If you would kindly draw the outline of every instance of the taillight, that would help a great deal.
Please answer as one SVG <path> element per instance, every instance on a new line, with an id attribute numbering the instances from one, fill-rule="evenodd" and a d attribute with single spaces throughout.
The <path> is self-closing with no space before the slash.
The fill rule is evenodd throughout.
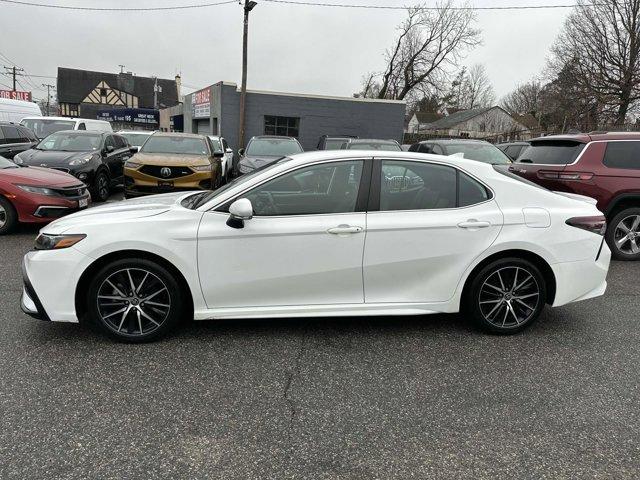
<path id="1" fill-rule="evenodd" d="M 545 179 L 564 180 L 583 181 L 587 181 L 592 179 L 594 175 L 593 173 L 585 172 L 568 172 L 546 171 L 539 171 L 538 176 Z"/>
<path id="2" fill-rule="evenodd" d="M 570 226 L 586 230 L 599 235 L 604 235 L 606 231 L 606 218 L 601 215 L 599 216 L 575 217 L 566 220 L 566 224 L 570 225 Z"/>

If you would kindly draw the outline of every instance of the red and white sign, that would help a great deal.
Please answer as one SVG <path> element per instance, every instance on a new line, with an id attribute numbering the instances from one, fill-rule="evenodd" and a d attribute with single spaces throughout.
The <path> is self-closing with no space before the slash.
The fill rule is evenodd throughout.
<path id="1" fill-rule="evenodd" d="M 192 114 L 193 118 L 209 118 L 210 114 L 210 107 L 211 103 L 210 98 L 210 87 L 209 87 L 193 93 L 191 96 L 192 102 Z"/>
<path id="2" fill-rule="evenodd" d="M 31 102 L 32 98 L 31 96 L 31 92 L 22 91 L 0 90 L 0 98 L 20 100 Z"/>

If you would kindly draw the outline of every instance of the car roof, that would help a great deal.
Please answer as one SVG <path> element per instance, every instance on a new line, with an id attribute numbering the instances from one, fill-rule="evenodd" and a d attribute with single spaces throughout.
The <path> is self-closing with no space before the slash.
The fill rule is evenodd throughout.
<path id="1" fill-rule="evenodd" d="M 399 143 L 395 140 L 389 139 L 351 139 L 349 143 L 357 144 L 360 143 L 371 143 L 373 142 L 391 144 L 395 144 Z"/>
<path id="2" fill-rule="evenodd" d="M 298 140 L 294 137 L 286 136 L 264 135 L 260 135 L 258 136 L 254 136 L 250 139 L 273 139 L 288 140 L 292 140 L 296 141 Z"/>
<path id="3" fill-rule="evenodd" d="M 532 139 L 531 142 L 544 141 L 572 141 L 586 143 L 593 141 L 622 140 L 640 140 L 640 132 L 592 132 L 588 133 L 573 134 L 551 135 Z"/>
<path id="4" fill-rule="evenodd" d="M 505 142 L 497 144 L 495 145 L 498 146 L 528 146 L 530 142 L 526 141 L 515 141 L 513 142 Z"/>
<path id="5" fill-rule="evenodd" d="M 121 130 L 113 133 L 120 134 L 135 134 L 146 135 L 150 135 L 154 133 L 154 131 L 134 130 Z"/>
<path id="6" fill-rule="evenodd" d="M 417 142 L 421 144 L 426 143 L 454 143 L 452 142 L 459 143 L 476 143 L 491 144 L 488 141 L 479 139 L 452 138 L 436 138 L 434 139 L 425 140 Z"/>

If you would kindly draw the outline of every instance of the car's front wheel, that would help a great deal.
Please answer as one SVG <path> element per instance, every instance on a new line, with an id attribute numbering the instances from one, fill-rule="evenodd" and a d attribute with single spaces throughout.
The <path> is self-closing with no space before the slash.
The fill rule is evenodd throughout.
<path id="1" fill-rule="evenodd" d="M 99 171 L 94 179 L 94 183 L 91 190 L 92 200 L 99 202 L 103 202 L 109 199 L 110 191 L 109 178 L 105 170 Z"/>
<path id="2" fill-rule="evenodd" d="M 629 208 L 620 212 L 613 217 L 609 223 L 606 234 L 606 239 L 614 258 L 618 260 L 640 260 L 640 208 Z"/>
<path id="3" fill-rule="evenodd" d="M 14 208 L 12 204 L 6 199 L 0 195 L 0 235 L 6 234 L 10 232 L 14 229 L 18 222 L 18 218 L 17 213 Z"/>
<path id="4" fill-rule="evenodd" d="M 482 329 L 488 332 L 502 334 L 510 334 L 518 332 L 532 324 L 539 316 L 543 309 L 546 302 L 546 286 L 544 278 L 539 269 L 532 263 L 526 260 L 518 258 L 505 258 L 494 261 L 482 268 L 472 280 L 466 306 L 475 324 Z"/>
<path id="5" fill-rule="evenodd" d="M 137 343 L 155 340 L 168 332 L 178 323 L 183 311 L 183 291 L 171 272 L 157 263 L 147 259 L 121 259 L 104 266 L 92 279 L 88 292 L 87 307 L 89 319 L 103 331 L 113 338 L 124 342 Z"/>

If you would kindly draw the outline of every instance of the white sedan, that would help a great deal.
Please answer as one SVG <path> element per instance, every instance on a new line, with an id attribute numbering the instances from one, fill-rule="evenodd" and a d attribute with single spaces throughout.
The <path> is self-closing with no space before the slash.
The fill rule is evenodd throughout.
<path id="1" fill-rule="evenodd" d="M 55 221 L 42 229 L 34 249 L 23 258 L 24 288 L 21 304 L 24 312 L 47 320 L 72 322 L 87 319 L 118 340 L 137 342 L 155 339 L 186 319 L 424 314 L 463 311 L 487 332 L 514 333 L 533 323 L 547 303 L 555 307 L 604 294 L 611 252 L 603 240 L 605 220 L 590 198 L 551 192 L 491 165 L 458 158 L 403 152 L 369 152 L 348 150 L 305 153 L 281 160 L 239 178 L 216 191 L 165 194 L 93 208 Z"/>

